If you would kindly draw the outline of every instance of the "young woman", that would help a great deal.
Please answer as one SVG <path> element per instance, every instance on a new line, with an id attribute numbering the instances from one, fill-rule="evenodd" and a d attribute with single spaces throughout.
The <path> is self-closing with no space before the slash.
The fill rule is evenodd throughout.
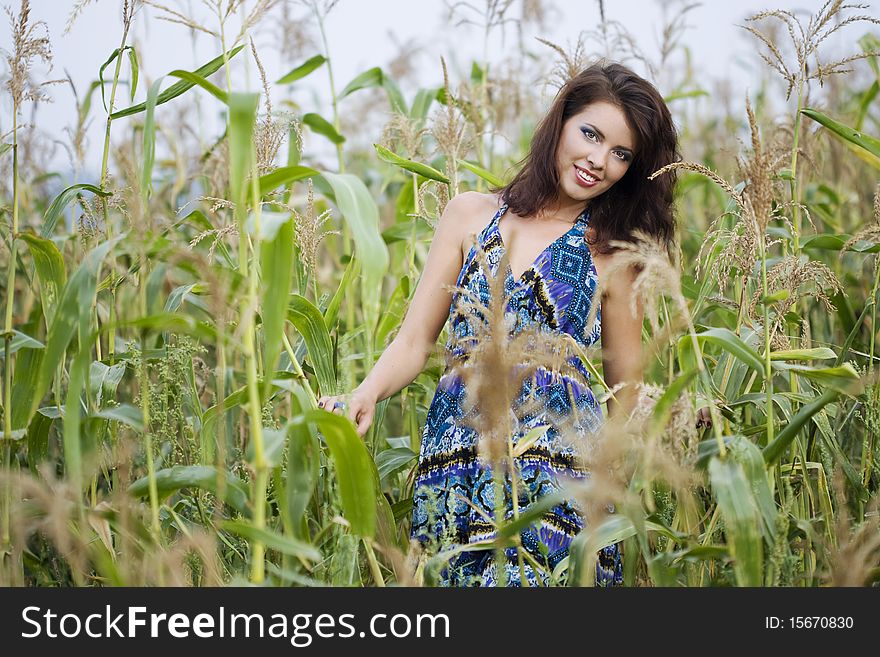
<path id="1" fill-rule="evenodd" d="M 493 193 L 464 192 L 450 200 L 441 216 L 418 287 L 398 334 L 362 383 L 344 401 L 334 396 L 321 397 L 319 406 L 348 415 L 363 436 L 372 421 L 376 403 L 397 393 L 421 372 L 447 319 L 458 338 L 473 330 L 455 309 L 457 298 L 445 286 L 462 285 L 486 302 L 489 276 L 504 275 L 509 306 L 525 324 L 568 333 L 584 347 L 601 340 L 604 380 L 610 386 L 626 383 L 608 403 L 609 416 L 631 413 L 641 376 L 642 304 L 634 317 L 630 308 L 635 274 L 630 268 L 607 278 L 616 257 L 609 241 L 631 239 L 630 232 L 638 227 L 669 244 L 676 230 L 671 206 L 674 175 L 647 181 L 649 174 L 678 158 L 677 135 L 668 108 L 654 86 L 620 64 L 599 62 L 566 82 L 537 128 L 522 168 L 509 184 Z M 477 457 L 477 434 L 463 421 L 466 390 L 461 378 L 447 366 L 432 401 L 423 433 L 414 493 L 412 535 L 432 551 L 453 544 L 466 544 L 492 537 L 494 511 L 492 473 Z M 581 366 L 583 378 L 547 374 L 542 368 L 527 389 L 544 404 L 544 411 L 530 414 L 517 426 L 517 439 L 539 424 L 551 424 L 545 435 L 515 460 L 520 475 L 519 498 L 527 504 L 559 488 L 564 477 L 588 475 L 577 467 L 571 445 L 562 444 L 557 422 L 584 417 L 587 432 L 597 432 L 602 412 L 589 387 L 589 372 Z M 529 558 L 523 567 L 513 548 L 507 549 L 506 583 L 518 586 L 525 571 L 529 586 L 548 582 L 548 573 L 568 554 L 569 544 L 585 522 L 575 503 L 556 504 L 536 525 L 520 533 Z M 499 570 L 492 549 L 457 553 L 438 576 L 441 586 L 496 586 Z M 608 586 L 622 583 L 621 553 L 617 543 L 598 553 L 597 584 Z M 586 326 L 593 303 L 601 305 L 592 326 Z M 508 271 L 498 272 L 501 256 L 507 253 Z M 594 296 L 600 275 L 604 281 L 600 299 Z M 476 248 L 482 249 L 487 259 L 477 258 Z M 507 510 L 512 515 L 508 481 Z"/>

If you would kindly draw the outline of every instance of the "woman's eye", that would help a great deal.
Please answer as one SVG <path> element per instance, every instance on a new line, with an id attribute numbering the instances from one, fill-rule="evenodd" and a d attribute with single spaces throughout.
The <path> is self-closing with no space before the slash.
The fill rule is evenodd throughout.
<path id="1" fill-rule="evenodd" d="M 629 155 L 626 153 L 622 151 L 615 151 L 615 155 L 621 160 L 625 162 L 630 160 L 629 159 Z"/>
<path id="2" fill-rule="evenodd" d="M 592 140 L 596 140 L 597 136 L 595 132 L 588 128 L 582 128 L 582 131 L 584 135 L 588 138 Z"/>

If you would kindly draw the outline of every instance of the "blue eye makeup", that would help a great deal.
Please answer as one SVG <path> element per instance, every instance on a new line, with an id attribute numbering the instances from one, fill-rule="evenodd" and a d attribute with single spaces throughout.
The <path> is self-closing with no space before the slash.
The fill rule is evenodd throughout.
<path id="1" fill-rule="evenodd" d="M 597 133 L 592 129 L 588 127 L 582 127 L 581 130 L 586 137 L 590 139 L 594 139 L 598 137 Z"/>

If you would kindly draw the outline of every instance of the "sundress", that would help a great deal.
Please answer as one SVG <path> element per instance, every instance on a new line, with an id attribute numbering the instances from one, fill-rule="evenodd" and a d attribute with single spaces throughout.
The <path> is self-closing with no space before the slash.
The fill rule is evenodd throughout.
<path id="1" fill-rule="evenodd" d="M 495 485 L 491 466 L 479 457 L 477 432 L 465 422 L 467 386 L 448 360 L 428 410 L 415 475 L 411 536 L 422 544 L 430 556 L 459 546 L 495 538 Z M 520 513 L 546 494 L 558 492 L 566 478 L 578 480 L 590 475 L 577 458 L 574 445 L 560 438 L 561 421 L 576 430 L 576 435 L 587 440 L 600 429 L 603 413 L 590 388 L 590 373 L 579 357 L 568 359 L 580 375 L 576 377 L 538 367 L 534 375 L 525 379 L 515 405 L 531 410 L 518 416 L 513 437 L 514 444 L 536 426 L 550 425 L 541 438 L 514 459 Z M 571 335 L 583 349 L 599 341 L 601 332 L 601 311 L 598 307 L 593 325 L 586 327 L 599 278 L 585 236 L 590 214 L 585 209 L 567 232 L 550 244 L 515 282 L 509 263 L 504 281 L 506 303 L 505 314 L 516 332 L 527 326 Z M 571 542 L 584 526 L 585 518 L 576 500 L 565 498 L 520 533 L 521 545 L 531 559 L 518 558 L 516 547 L 505 548 L 505 583 L 509 586 L 522 586 L 521 573 L 525 573 L 528 586 L 541 586 L 560 581 L 550 576 L 568 553 Z M 468 291 L 486 307 L 489 302 L 490 284 L 483 263 L 489 263 L 489 276 L 496 277 L 505 248 L 498 224 L 508 207 L 504 203 L 479 234 L 462 267 L 455 285 Z M 496 586 L 500 584 L 495 549 L 457 548 L 434 580 L 438 586 Z M 475 333 L 467 314 L 456 311 L 463 294 L 454 291 L 449 316 L 450 336 L 446 345 L 447 355 L 463 355 L 467 337 Z M 621 586 L 623 579 L 620 543 L 599 550 L 596 565 L 596 586 Z M 510 476 L 504 475 L 505 519 L 509 522 L 514 516 Z M 481 248 L 486 258 L 478 257 L 477 248 Z M 613 503 L 605 507 L 613 513 Z"/>

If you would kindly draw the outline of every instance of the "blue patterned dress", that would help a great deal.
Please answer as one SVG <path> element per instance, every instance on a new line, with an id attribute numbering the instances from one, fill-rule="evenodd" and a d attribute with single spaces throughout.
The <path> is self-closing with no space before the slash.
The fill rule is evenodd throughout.
<path id="1" fill-rule="evenodd" d="M 411 536 L 421 542 L 429 553 L 494 538 L 494 483 L 491 468 L 478 457 L 476 431 L 464 422 L 467 389 L 461 377 L 447 364 L 427 413 L 415 479 Z M 578 479 L 590 476 L 576 457 L 575 446 L 560 439 L 559 425 L 585 441 L 598 430 L 602 420 L 601 408 L 591 392 L 589 372 L 577 356 L 568 360 L 582 376 L 574 377 L 540 368 L 524 381 L 516 406 L 531 410 L 518 416 L 514 444 L 538 425 L 550 425 L 542 437 L 514 460 L 517 472 L 519 507 L 521 511 L 547 493 L 557 492 L 566 478 Z M 508 265 L 504 282 L 507 313 L 516 333 L 526 326 L 570 334 L 583 348 L 593 344 L 601 337 L 601 315 L 598 308 L 593 326 L 586 327 L 598 278 L 584 235 L 590 216 L 585 209 L 569 230 L 546 248 L 516 282 Z M 549 584 L 549 574 L 568 554 L 571 541 L 584 526 L 583 514 L 574 499 L 555 505 L 521 535 L 523 548 L 542 566 L 536 569 L 525 559 L 524 569 L 529 586 Z M 505 249 L 498 225 L 508 206 L 503 204 L 479 235 L 461 269 L 457 283 L 485 305 L 489 302 L 489 280 L 475 249 L 482 248 L 489 266 L 489 276 L 496 276 Z M 495 586 L 498 582 L 494 550 L 458 551 L 440 572 L 437 583 L 443 586 Z M 622 567 L 619 543 L 604 548 L 597 554 L 596 583 L 600 586 L 622 585 Z M 446 354 L 462 356 L 462 339 L 474 334 L 466 313 L 456 312 L 461 293 L 454 292 L 449 317 L 451 328 Z M 507 585 L 521 586 L 520 568 L 515 548 L 507 548 L 505 566 Z M 505 485 L 506 519 L 514 517 L 509 475 Z"/>

